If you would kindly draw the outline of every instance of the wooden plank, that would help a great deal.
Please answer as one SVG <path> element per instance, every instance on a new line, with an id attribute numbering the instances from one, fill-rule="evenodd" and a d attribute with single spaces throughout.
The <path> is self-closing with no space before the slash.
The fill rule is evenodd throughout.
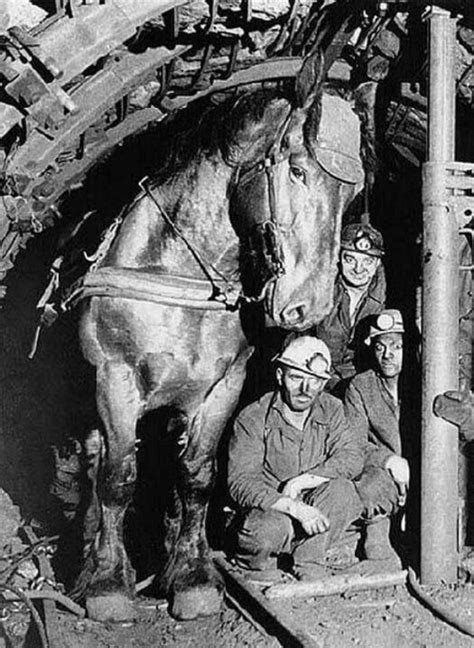
<path id="1" fill-rule="evenodd" d="M 107 110 L 139 84 L 146 75 L 189 50 L 190 46 L 178 46 L 173 49 L 162 47 L 148 50 L 139 54 L 127 54 L 112 68 L 104 69 L 92 77 L 70 95 L 79 109 L 78 113 L 70 116 L 54 133 L 54 138 L 50 139 L 38 131 L 33 131 L 27 140 L 10 159 L 7 173 L 31 175 L 31 186 L 37 177 L 55 160 L 57 156 L 104 114 Z M 23 195 L 30 195 L 31 187 L 22 191 Z M 156 108 L 154 114 L 161 114 Z"/>
<path id="2" fill-rule="evenodd" d="M 172 98 L 165 98 L 161 103 L 160 107 L 169 112 L 182 109 L 191 102 L 217 92 L 221 92 L 239 86 L 254 83 L 260 83 L 294 77 L 302 66 L 302 57 L 277 57 L 261 63 L 255 64 L 249 68 L 236 71 L 226 79 L 218 80 L 214 82 L 208 87 L 191 95 L 183 95 Z"/>
<path id="3" fill-rule="evenodd" d="M 74 21 L 65 16 L 37 36 L 45 57 L 49 57 L 61 63 L 63 74 L 61 78 L 61 85 L 65 84 L 85 69 L 110 52 L 136 33 L 138 27 L 168 11 L 188 3 L 186 0 L 120 0 L 109 0 L 105 5 L 79 5 L 74 8 Z"/>
<path id="4" fill-rule="evenodd" d="M 271 586 L 264 592 L 266 599 L 299 598 L 307 598 L 334 595 L 349 592 L 359 591 L 404 585 L 407 579 L 407 572 L 406 570 L 389 573 L 384 573 L 364 576 L 355 574 L 343 575 L 337 575 L 319 580 L 314 582 L 302 582 L 287 584 L 280 584 Z"/>

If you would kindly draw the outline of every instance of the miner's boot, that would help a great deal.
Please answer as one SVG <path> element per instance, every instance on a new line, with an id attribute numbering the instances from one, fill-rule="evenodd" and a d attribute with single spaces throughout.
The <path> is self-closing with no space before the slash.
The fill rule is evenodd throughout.
<path id="1" fill-rule="evenodd" d="M 401 566 L 400 558 L 392 546 L 390 540 L 390 518 L 387 516 L 372 519 L 366 526 L 365 531 L 365 536 L 364 551 L 366 559 L 372 561 L 383 561 L 387 567 L 399 569 Z"/>

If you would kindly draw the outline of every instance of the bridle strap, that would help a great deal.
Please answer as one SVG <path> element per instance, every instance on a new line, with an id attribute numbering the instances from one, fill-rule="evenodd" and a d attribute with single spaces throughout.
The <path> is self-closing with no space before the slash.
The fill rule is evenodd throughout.
<path id="1" fill-rule="evenodd" d="M 278 216 L 275 176 L 275 167 L 288 159 L 289 153 L 282 153 L 282 143 L 287 132 L 294 114 L 294 109 L 290 109 L 279 129 L 276 137 L 267 151 L 263 160 L 259 160 L 249 169 L 243 172 L 238 168 L 236 180 L 234 182 L 234 189 L 243 185 L 264 172 L 266 180 L 269 216 L 263 220 L 255 222 L 253 226 L 262 233 L 264 240 L 270 240 L 269 253 L 271 257 L 271 277 L 265 284 L 257 298 L 245 297 L 249 301 L 261 301 L 265 294 L 266 286 L 271 282 L 283 276 L 285 272 L 282 248 L 280 240 L 281 226 Z"/>
<path id="2" fill-rule="evenodd" d="M 188 239 L 179 227 L 171 219 L 156 197 L 151 191 L 148 183 L 149 177 L 145 176 L 138 184 L 148 197 L 152 200 L 161 216 L 176 236 L 182 240 L 197 262 L 212 287 L 212 294 L 211 299 L 218 301 L 226 301 L 226 294 L 214 279 L 208 269 L 209 268 L 223 280 L 228 287 L 232 287 L 233 283 L 207 259 L 204 257 L 203 253 L 196 248 Z"/>
<path id="3" fill-rule="evenodd" d="M 290 109 L 278 132 L 276 137 L 266 153 L 263 159 L 258 160 L 254 165 L 245 171 L 242 171 L 240 167 L 237 170 L 237 174 L 234 183 L 234 188 L 245 184 L 261 173 L 265 172 L 269 184 L 274 184 L 274 177 L 273 168 L 287 159 L 290 156 L 281 152 L 282 142 L 287 132 L 294 113 L 294 109 Z M 270 219 L 277 227 L 276 200 L 276 196 L 273 188 L 271 195 L 269 191 L 269 203 Z M 264 221 L 255 224 L 264 224 Z"/>
<path id="4" fill-rule="evenodd" d="M 270 219 L 261 225 L 272 230 L 271 234 L 275 242 L 274 258 L 275 272 L 277 278 L 278 278 L 285 274 L 284 263 L 283 263 L 281 246 L 279 240 L 279 236 L 280 228 L 278 223 L 277 206 L 274 173 L 274 164 L 270 165 L 266 165 L 265 168 L 267 183 L 269 205 Z"/>

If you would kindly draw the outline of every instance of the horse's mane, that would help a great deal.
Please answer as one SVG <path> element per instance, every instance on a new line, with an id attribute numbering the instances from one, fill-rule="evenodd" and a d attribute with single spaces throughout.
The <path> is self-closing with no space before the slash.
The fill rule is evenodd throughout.
<path id="1" fill-rule="evenodd" d="M 160 152 L 156 167 L 156 171 L 151 178 L 153 184 L 158 185 L 183 172 L 191 166 L 199 165 L 202 157 L 212 156 L 220 152 L 228 165 L 232 166 L 234 162 L 232 148 L 236 143 L 236 134 L 239 133 L 238 147 L 242 149 L 253 144 L 252 125 L 260 124 L 270 102 L 280 100 L 282 104 L 286 101 L 288 108 L 292 99 L 292 89 L 289 83 L 281 86 L 252 90 L 240 90 L 224 98 L 197 102 L 166 121 L 160 131 L 166 133 L 160 144 Z M 266 129 L 266 133 L 260 128 L 259 135 L 266 135 L 262 139 L 270 144 L 275 135 L 277 123 L 262 124 Z M 250 135 L 245 137 L 246 129 Z"/>
<path id="2" fill-rule="evenodd" d="M 242 162 L 234 160 L 238 152 L 245 158 L 245 148 L 251 149 L 254 160 L 262 156 L 274 140 L 279 124 L 272 121 L 266 124 L 262 121 L 268 106 L 271 102 L 280 101 L 279 119 L 281 123 L 287 114 L 294 99 L 294 88 L 291 81 L 268 87 L 250 90 L 246 88 L 236 90 L 229 96 L 218 95 L 196 102 L 163 122 L 159 128 L 159 151 L 151 178 L 152 185 L 157 186 L 196 168 L 201 162 L 203 157 L 210 157 L 220 153 L 227 164 L 234 167 Z M 361 155 L 365 169 L 373 171 L 377 168 L 377 157 L 374 147 L 374 134 L 367 128 L 370 122 L 365 106 L 356 103 L 355 110 L 360 117 L 362 138 Z M 303 128 L 304 144 L 309 154 L 313 157 L 313 146 L 320 119 L 320 101 L 316 100 L 308 111 Z M 351 101 L 351 92 L 338 86 L 325 84 L 324 92 Z"/>

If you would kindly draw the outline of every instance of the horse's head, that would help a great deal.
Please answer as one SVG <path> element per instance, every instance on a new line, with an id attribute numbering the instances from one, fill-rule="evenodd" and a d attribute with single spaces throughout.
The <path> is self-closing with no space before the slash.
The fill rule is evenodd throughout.
<path id="1" fill-rule="evenodd" d="M 269 99 L 268 94 L 244 96 L 229 119 L 234 122 L 234 136 L 226 152 L 229 163 L 238 167 L 230 198 L 231 219 L 241 241 L 241 261 L 244 290 L 247 296 L 264 299 L 267 312 L 280 327 L 302 331 L 320 320 L 330 310 L 336 271 L 342 213 L 361 188 L 364 176 L 360 156 L 360 122 L 348 102 L 339 97 L 320 93 L 320 80 L 310 79 L 306 68 L 306 80 L 297 82 L 296 99 L 292 102 L 277 93 Z"/>

